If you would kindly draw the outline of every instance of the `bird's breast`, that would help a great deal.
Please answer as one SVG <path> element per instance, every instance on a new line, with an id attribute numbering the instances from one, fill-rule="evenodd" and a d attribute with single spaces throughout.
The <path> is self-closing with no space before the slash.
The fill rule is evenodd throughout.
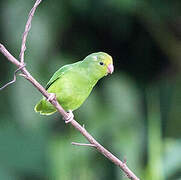
<path id="1" fill-rule="evenodd" d="M 97 81 L 91 81 L 87 76 L 77 73 L 76 75 L 76 73 L 71 76 L 70 75 L 59 80 L 58 85 L 60 88 L 57 92 L 58 92 L 57 97 L 59 102 L 65 110 L 74 110 L 81 106 L 82 104 L 86 99 L 89 95 Z"/>

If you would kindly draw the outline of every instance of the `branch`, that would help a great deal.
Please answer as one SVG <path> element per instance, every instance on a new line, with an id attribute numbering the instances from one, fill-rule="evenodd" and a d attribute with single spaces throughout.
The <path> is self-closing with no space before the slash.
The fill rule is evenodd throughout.
<path id="1" fill-rule="evenodd" d="M 22 37 L 22 43 L 20 55 L 19 58 L 20 56 L 20 60 L 23 64 L 24 62 L 24 53 L 26 49 L 26 44 L 25 46 L 27 37 L 29 31 L 31 27 L 31 22 L 36 9 L 41 2 L 43 0 L 36 0 L 35 4 L 34 5 L 29 14 L 27 22 L 25 28 L 25 30 Z"/>
<path id="2" fill-rule="evenodd" d="M 30 12 L 28 20 L 26 24 L 25 31 L 23 36 L 22 45 L 20 56 L 21 63 L 15 57 L 11 55 L 5 47 L 1 44 L 0 45 L 0 52 L 11 62 L 17 66 L 22 73 L 21 75 L 27 79 L 34 87 L 40 91 L 42 95 L 46 97 L 48 99 L 50 95 L 43 87 L 40 83 L 36 81 L 34 77 L 28 72 L 24 64 L 24 52 L 26 48 L 25 43 L 26 43 L 26 39 L 30 28 L 32 17 L 38 5 L 40 4 L 41 0 L 37 0 L 34 6 Z M 71 123 L 73 127 L 79 131 L 90 143 L 92 145 L 88 145 L 94 147 L 107 158 L 122 169 L 125 173 L 128 178 L 132 180 L 139 180 L 139 179 L 127 166 L 125 162 L 123 162 L 106 149 L 100 144 L 88 133 L 84 127 L 83 127 L 77 122 L 73 119 L 70 123 Z M 60 105 L 56 99 L 52 99 L 54 100 L 50 100 L 50 102 L 57 110 L 63 117 L 63 119 L 67 119 L 68 115 L 68 114 Z"/>
<path id="3" fill-rule="evenodd" d="M 94 144 L 90 144 L 80 143 L 73 142 L 70 144 L 78 146 L 83 146 L 96 147 Z"/>
<path id="4" fill-rule="evenodd" d="M 7 87 L 8 86 L 14 83 L 15 83 L 16 79 L 16 75 L 18 71 L 20 71 L 23 67 L 27 66 L 24 64 L 24 65 L 20 67 L 16 70 L 15 69 L 14 76 L 13 80 L 7 83 L 2 87 L 1 86 L 0 91 Z"/>

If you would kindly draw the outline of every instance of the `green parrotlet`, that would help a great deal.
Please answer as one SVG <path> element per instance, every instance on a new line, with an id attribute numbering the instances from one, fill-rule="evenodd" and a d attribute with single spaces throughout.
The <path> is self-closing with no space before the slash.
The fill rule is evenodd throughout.
<path id="1" fill-rule="evenodd" d="M 57 70 L 47 84 L 45 89 L 50 93 L 54 93 L 59 103 L 65 110 L 71 112 L 78 108 L 79 108 L 89 95 L 94 87 L 98 80 L 110 73 L 111 74 L 113 73 L 114 69 L 112 57 L 106 53 L 102 52 L 94 53 L 89 55 L 83 60 L 72 64 L 66 65 Z M 43 99 L 38 102 L 35 107 L 34 110 L 39 113 L 43 115 L 51 115 L 57 111 L 51 103 L 47 101 L 47 100 L 44 96 Z"/>

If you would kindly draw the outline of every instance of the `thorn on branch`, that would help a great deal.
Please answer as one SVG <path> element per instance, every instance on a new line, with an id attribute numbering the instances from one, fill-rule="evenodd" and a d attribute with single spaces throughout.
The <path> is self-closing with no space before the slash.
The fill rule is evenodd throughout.
<path id="1" fill-rule="evenodd" d="M 126 166 L 127 161 L 126 157 L 124 157 L 123 161 L 123 165 L 124 163 Z"/>
<path id="2" fill-rule="evenodd" d="M 16 75 L 18 71 L 19 71 L 27 65 L 25 64 L 24 64 L 18 68 L 14 73 L 14 77 L 13 80 L 7 83 L 2 87 L 1 86 L 0 91 L 7 87 L 8 86 L 16 82 Z"/>

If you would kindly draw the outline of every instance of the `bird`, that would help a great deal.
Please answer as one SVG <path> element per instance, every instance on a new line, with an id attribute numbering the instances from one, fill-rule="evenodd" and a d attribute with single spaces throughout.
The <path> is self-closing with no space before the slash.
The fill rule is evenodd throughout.
<path id="1" fill-rule="evenodd" d="M 66 65 L 57 70 L 46 85 L 46 90 L 50 95 L 48 99 L 44 97 L 36 104 L 34 108 L 35 112 L 39 112 L 42 115 L 51 115 L 57 111 L 55 107 L 50 103 L 50 99 L 56 98 L 59 103 L 63 108 L 63 109 L 69 113 L 69 117 L 65 120 L 66 124 L 72 120 L 74 116 L 73 111 L 79 108 L 87 98 L 90 94 L 93 88 L 100 79 L 109 74 L 112 74 L 114 70 L 113 60 L 111 56 L 104 52 L 95 52 L 97 53 L 92 53 L 87 56 L 81 61 L 71 64 Z"/>

